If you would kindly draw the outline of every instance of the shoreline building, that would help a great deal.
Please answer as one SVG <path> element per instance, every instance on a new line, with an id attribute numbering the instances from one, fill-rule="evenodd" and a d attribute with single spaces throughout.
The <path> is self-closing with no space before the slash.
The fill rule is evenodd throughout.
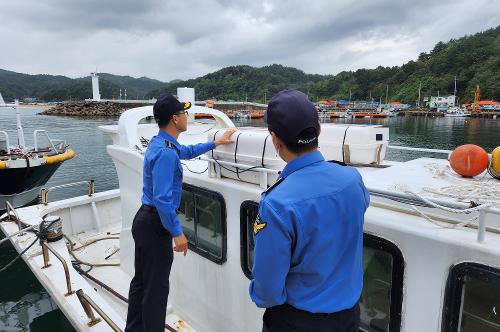
<path id="1" fill-rule="evenodd" d="M 454 95 L 450 95 L 446 96 L 432 96 L 429 98 L 424 98 L 424 101 L 427 101 L 429 109 L 437 111 L 446 111 L 448 108 L 455 107 L 456 101 L 456 96 Z"/>

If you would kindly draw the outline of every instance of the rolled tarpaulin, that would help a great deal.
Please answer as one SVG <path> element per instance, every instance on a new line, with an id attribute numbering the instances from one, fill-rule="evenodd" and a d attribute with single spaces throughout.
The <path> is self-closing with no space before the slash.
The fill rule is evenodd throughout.
<path id="1" fill-rule="evenodd" d="M 68 149 L 63 153 L 51 156 L 44 156 L 43 159 L 45 160 L 46 164 L 54 164 L 62 162 L 68 160 L 72 158 L 76 155 L 75 151 L 71 149 Z"/>

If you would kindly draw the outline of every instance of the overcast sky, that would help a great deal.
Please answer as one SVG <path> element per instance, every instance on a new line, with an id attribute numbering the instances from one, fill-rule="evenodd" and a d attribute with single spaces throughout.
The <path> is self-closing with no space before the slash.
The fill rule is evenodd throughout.
<path id="1" fill-rule="evenodd" d="M 245 64 L 259 67 L 275 63 L 298 68 L 308 73 L 334 74 L 344 70 L 399 65 L 416 58 L 420 52 L 429 51 L 435 43 L 482 31 L 500 24 L 500 0 L 291 0 L 287 1 L 269 0 L 193 0 L 166 1 L 162 0 L 0 0 L 0 68 L 31 74 L 45 73 L 77 77 L 86 76 L 97 67 L 98 71 L 137 77 L 145 76 L 165 81 L 194 78 L 231 65 Z"/>

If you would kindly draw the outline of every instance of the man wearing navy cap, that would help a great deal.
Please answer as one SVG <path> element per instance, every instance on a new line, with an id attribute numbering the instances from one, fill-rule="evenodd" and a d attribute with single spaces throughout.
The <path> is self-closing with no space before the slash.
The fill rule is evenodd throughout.
<path id="1" fill-rule="evenodd" d="M 254 253 L 253 278 L 249 289 L 251 298 L 258 307 L 266 308 L 263 318 L 263 331 L 275 332 L 288 331 L 302 331 L 357 332 L 359 327 L 359 309 L 358 302 L 363 285 L 362 259 L 364 214 L 369 204 L 369 194 L 357 169 L 326 161 L 318 149 L 318 139 L 320 128 L 316 108 L 301 91 L 281 91 L 272 98 L 268 106 L 265 117 L 274 145 L 280 156 L 287 164 L 275 184 L 263 193 L 259 206 L 259 213 L 254 224 Z"/>
<path id="2" fill-rule="evenodd" d="M 187 122 L 188 110 L 191 106 L 190 102 L 182 103 L 170 94 L 165 94 L 158 99 L 153 108 L 154 117 L 159 127 L 158 135 L 154 136 L 149 143 L 144 157 L 142 205 L 133 220 L 132 233 L 135 244 L 135 274 L 130 284 L 126 332 L 145 331 L 164 331 L 167 302 L 169 291 L 169 276 L 173 258 L 173 250 L 187 254 L 188 242 L 184 235 L 176 213 L 180 203 L 182 190 L 182 167 L 180 159 L 191 159 L 215 148 L 216 145 L 233 143 L 229 137 L 235 132 L 234 128 L 226 131 L 220 139 L 216 141 L 187 146 L 182 145 L 177 141 L 179 134 L 187 130 Z M 172 249 L 172 239 L 176 245 Z"/>

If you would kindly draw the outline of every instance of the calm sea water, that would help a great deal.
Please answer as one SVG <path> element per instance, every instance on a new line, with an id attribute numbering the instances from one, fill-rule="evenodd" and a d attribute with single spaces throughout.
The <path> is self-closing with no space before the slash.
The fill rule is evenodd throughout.
<path id="1" fill-rule="evenodd" d="M 103 191 L 119 187 L 117 177 L 112 161 L 105 151 L 106 145 L 111 144 L 111 139 L 97 129 L 99 125 L 116 124 L 117 118 L 103 119 L 79 119 L 38 115 L 39 109 L 22 109 L 21 113 L 27 144 L 32 144 L 33 140 L 32 134 L 35 129 L 46 129 L 52 138 L 64 139 L 77 153 L 76 157 L 62 164 L 46 186 L 50 186 L 90 179 L 96 180 L 96 191 Z M 392 145 L 398 145 L 445 149 L 452 149 L 461 144 L 470 143 L 480 145 L 489 152 L 495 147 L 500 145 L 500 119 L 436 118 L 414 117 L 393 117 L 395 118 L 377 119 L 334 120 L 338 122 L 372 124 L 381 124 L 390 128 L 390 140 Z M 73 331 L 72 327 L 50 297 L 21 259 L 8 270 L 0 275 L 0 331 Z M 11 138 L 11 144 L 17 138 L 15 130 L 15 111 L 8 109 L 0 109 L 0 129 L 8 132 Z M 54 200 L 85 194 L 85 188 L 70 188 L 52 192 L 49 199 Z M 16 256 L 16 250 L 7 242 L 0 246 L 0 268 Z M 389 152 L 388 158 L 396 160 L 405 160 L 417 157 L 417 153 Z M 240 122 L 238 125 L 263 125 L 262 121 Z"/>

